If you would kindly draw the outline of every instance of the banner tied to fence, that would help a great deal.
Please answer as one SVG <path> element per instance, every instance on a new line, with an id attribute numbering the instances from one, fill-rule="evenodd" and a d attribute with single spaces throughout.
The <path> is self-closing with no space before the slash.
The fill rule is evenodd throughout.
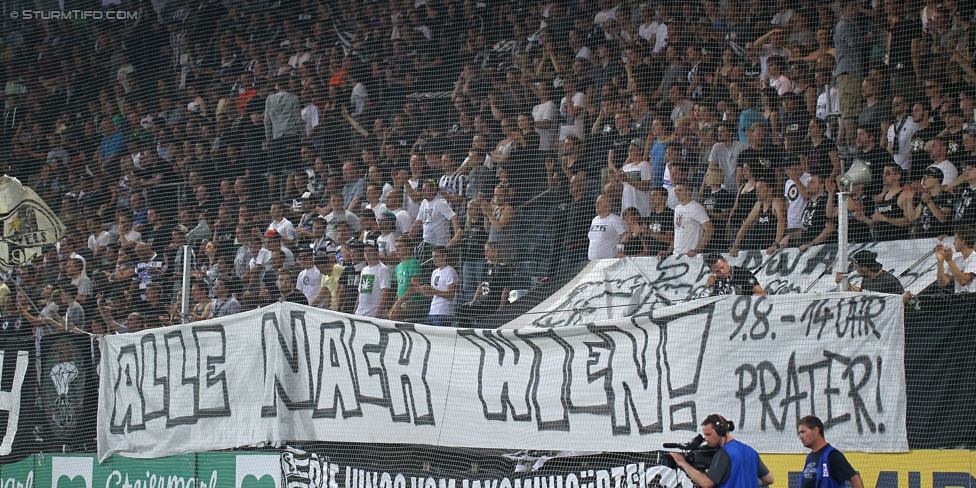
<path id="1" fill-rule="evenodd" d="M 280 304 L 227 318 L 104 338 L 101 347 L 97 450 L 101 460 L 115 453 L 149 458 L 272 442 L 312 440 L 379 443 L 403 443 L 480 448 L 641 452 L 659 448 L 663 442 L 687 442 L 708 413 L 721 413 L 736 422 L 736 437 L 764 452 L 803 452 L 794 432 L 796 419 L 812 413 L 825 420 L 830 440 L 848 449 L 870 452 L 906 452 L 903 313 L 900 297 L 870 294 L 814 294 L 783 297 L 730 297 L 704 299 L 628 318 L 553 329 L 487 330 L 439 328 L 354 317 L 291 304 Z"/>
<path id="2" fill-rule="evenodd" d="M 650 257 L 593 260 L 564 286 L 526 314 L 506 324 L 503 328 L 554 327 L 589 323 L 600 320 L 622 318 L 709 295 L 707 283 L 711 270 L 704 265 L 704 255 L 692 256 L 671 256 L 663 260 Z M 793 295 L 837 291 L 834 272 L 844 268 L 851 271 L 852 283 L 859 284 L 861 279 L 853 270 L 853 265 L 838 267 L 838 250 L 836 245 L 819 245 L 804 251 L 794 248 L 783 248 L 771 255 L 763 251 L 742 251 L 735 257 L 728 257 L 729 263 L 753 271 L 759 283 L 769 295 Z M 895 275 L 907 290 L 917 294 L 936 279 L 937 262 L 930 251 L 938 244 L 951 245 L 952 237 L 941 240 L 935 238 L 852 245 L 849 256 L 863 248 L 877 253 L 883 268 Z"/>

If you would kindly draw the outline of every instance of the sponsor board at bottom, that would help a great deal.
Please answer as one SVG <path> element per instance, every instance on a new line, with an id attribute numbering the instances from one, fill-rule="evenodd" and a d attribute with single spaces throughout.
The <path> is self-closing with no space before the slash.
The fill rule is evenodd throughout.
<path id="1" fill-rule="evenodd" d="M 856 453 L 845 453 L 853 468 L 859 472 L 865 487 L 886 488 L 976 488 L 976 452 L 964 450 L 919 450 L 906 453 L 882 454 Z M 797 454 L 763 454 L 762 459 L 774 475 L 776 481 L 773 486 L 798 488 L 806 456 Z"/>
<path id="2" fill-rule="evenodd" d="M 479 475 L 446 477 L 442 475 L 426 476 L 398 471 L 395 461 L 387 467 L 366 469 L 329 462 L 328 454 L 289 449 L 279 452 L 238 453 L 199 453 L 155 459 L 134 459 L 115 456 L 98 465 L 95 455 L 32 455 L 19 462 L 0 466 L 0 488 L 374 488 L 679 488 L 691 488 L 691 483 L 683 474 L 662 466 L 642 463 L 603 467 L 560 473 L 544 469 L 539 472 L 484 472 Z M 860 472 L 865 486 L 880 488 L 976 488 L 976 452 L 957 450 L 940 450 L 890 454 L 846 453 L 852 466 Z M 798 488 L 805 456 L 792 454 L 764 454 L 763 459 L 776 478 L 775 486 Z"/>

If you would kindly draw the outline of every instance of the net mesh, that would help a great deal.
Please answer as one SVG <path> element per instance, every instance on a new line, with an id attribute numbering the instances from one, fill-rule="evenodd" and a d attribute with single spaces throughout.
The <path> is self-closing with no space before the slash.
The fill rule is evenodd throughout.
<path id="1" fill-rule="evenodd" d="M 739 370 L 705 369 L 702 385 L 719 384 L 748 425 L 769 421 L 792 433 L 790 369 L 805 337 L 880 338 L 891 323 L 904 343 L 873 343 L 867 366 L 824 345 L 816 353 L 848 368 L 856 362 L 873 389 L 894 360 L 898 388 L 875 390 L 829 428 L 884 433 L 869 418 L 901 413 L 901 439 L 914 449 L 973 447 L 976 432 L 957 423 L 972 418 L 971 327 L 973 193 L 973 7 L 965 2 L 706 2 L 254 1 L 171 1 L 85 3 L 4 2 L 0 63 L 5 83 L 0 149 L 7 172 L 34 190 L 68 229 L 62 239 L 10 270 L 3 309 L 3 395 L 22 396 L 20 418 L 3 409 L 0 423 L 17 432 L 14 453 L 54 451 L 94 454 L 98 385 L 99 337 L 215 318 L 230 323 L 248 311 L 287 301 L 354 316 L 490 330 L 585 326 L 595 341 L 612 342 L 603 328 L 655 323 L 654 335 L 706 319 L 701 342 L 671 355 L 704 358 L 706 341 L 721 337 L 746 349 Z M 438 472 L 467 488 L 471 482 L 542 486 L 675 483 L 649 467 L 664 463 L 657 441 L 686 442 L 708 411 L 680 418 L 682 396 L 707 387 L 673 388 L 668 375 L 665 433 L 635 455 L 614 452 L 549 461 L 556 449 L 520 451 L 524 439 L 514 436 L 508 449 L 447 449 L 413 441 L 268 445 L 254 473 L 284 485 L 429 486 Z M 248 461 L 215 452 L 169 461 L 202 488 L 212 473 L 237 463 L 237 485 Z M 773 377 L 787 399 L 773 410 L 745 413 Z M 38 226 L 35 213 L 5 213 L 5 237 Z M 903 300 L 839 298 L 828 293 L 850 289 L 898 294 Z M 801 327 L 805 334 L 783 348 L 750 347 Z M 858 400 L 861 386 L 839 368 L 825 378 L 851 385 L 843 394 Z M 31 454 L 10 471 L 40 469 L 45 460 Z M 885 487 L 892 482 L 878 460 L 867 472 Z M 799 371 L 831 401 L 832 386 L 814 385 L 816 365 Z M 830 406 L 812 404 L 795 410 L 831 419 Z M 785 351 L 772 370 L 764 370 L 762 356 Z M 498 349 L 514 339 L 499 332 Z"/>

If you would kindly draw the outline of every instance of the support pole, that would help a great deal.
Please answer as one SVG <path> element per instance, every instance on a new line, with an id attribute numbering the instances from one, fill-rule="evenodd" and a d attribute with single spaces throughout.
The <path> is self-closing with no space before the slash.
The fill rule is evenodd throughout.
<path id="1" fill-rule="evenodd" d="M 189 309 L 190 268 L 190 249 L 189 245 L 184 245 L 183 250 L 182 283 L 181 287 L 182 291 L 181 310 L 181 323 L 186 325 Z"/>
<path id="2" fill-rule="evenodd" d="M 848 208 L 847 193 L 842 191 L 837 193 L 838 215 L 838 257 L 835 263 L 835 273 L 842 273 L 842 279 L 838 286 L 838 291 L 849 291 L 849 281 L 848 272 L 849 268 L 848 249 Z"/>

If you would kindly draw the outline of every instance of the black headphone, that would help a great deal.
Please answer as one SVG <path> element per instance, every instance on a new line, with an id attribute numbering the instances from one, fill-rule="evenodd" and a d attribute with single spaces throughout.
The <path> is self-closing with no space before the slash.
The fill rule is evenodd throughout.
<path id="1" fill-rule="evenodd" d="M 704 419 L 703 425 L 711 424 L 719 437 L 726 437 L 730 431 L 734 430 L 734 424 L 727 420 L 722 416 L 718 414 L 711 414 Z"/>

